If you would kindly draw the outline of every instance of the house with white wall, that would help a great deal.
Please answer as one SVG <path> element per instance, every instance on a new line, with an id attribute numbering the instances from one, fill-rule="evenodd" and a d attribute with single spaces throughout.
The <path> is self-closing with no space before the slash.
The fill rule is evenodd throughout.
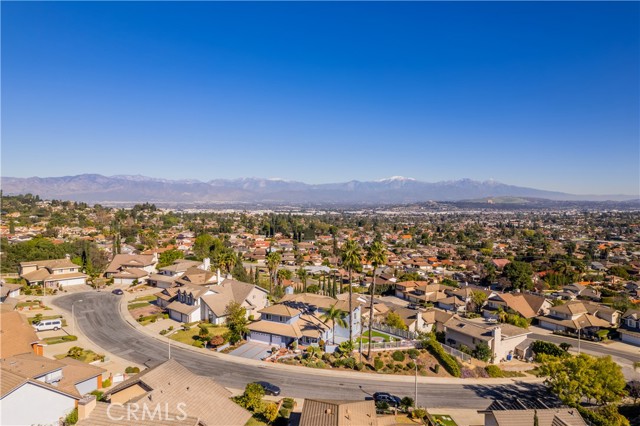
<path id="1" fill-rule="evenodd" d="M 145 283 L 151 274 L 155 273 L 158 260 L 156 253 L 150 255 L 116 254 L 107 268 L 105 272 L 105 277 L 114 279 L 114 284 L 132 285 L 134 282 L 139 283 Z"/>
<path id="2" fill-rule="evenodd" d="M 621 325 L 618 331 L 620 335 L 621 340 L 626 343 L 638 346 L 640 346 L 640 309 L 628 309 L 623 315 L 621 321 Z"/>
<path id="3" fill-rule="evenodd" d="M 47 288 L 52 289 L 64 288 L 65 287 L 86 284 L 86 280 L 88 276 L 80 271 L 80 266 L 74 263 L 68 258 L 62 259 L 20 262 L 19 273 L 21 278 L 25 279 L 29 285 L 43 285 Z"/>

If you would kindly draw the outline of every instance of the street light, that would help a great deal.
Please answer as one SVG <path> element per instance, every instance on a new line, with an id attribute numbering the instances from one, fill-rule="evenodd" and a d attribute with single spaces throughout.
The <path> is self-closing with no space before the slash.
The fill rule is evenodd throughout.
<path id="1" fill-rule="evenodd" d="M 414 408 L 418 407 L 417 403 L 418 395 L 418 384 L 417 380 L 418 376 L 418 358 L 417 356 L 412 358 L 414 362 L 415 374 L 415 387 L 414 404 Z"/>
<path id="2" fill-rule="evenodd" d="M 580 355 L 581 348 L 580 346 L 581 342 L 580 335 L 581 328 L 579 326 L 578 329 L 578 355 Z"/>
<path id="3" fill-rule="evenodd" d="M 81 302 L 84 300 L 80 299 L 72 303 L 72 324 L 73 322 L 72 334 L 75 335 L 76 322 L 74 310 L 75 303 Z"/>

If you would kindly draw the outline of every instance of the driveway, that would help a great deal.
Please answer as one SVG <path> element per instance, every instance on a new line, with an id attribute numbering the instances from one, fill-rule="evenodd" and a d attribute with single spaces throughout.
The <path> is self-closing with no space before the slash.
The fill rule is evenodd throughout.
<path id="1" fill-rule="evenodd" d="M 248 342 L 228 354 L 248 359 L 261 360 L 267 356 L 268 356 L 271 348 L 269 345 L 262 343 L 252 342 Z"/>

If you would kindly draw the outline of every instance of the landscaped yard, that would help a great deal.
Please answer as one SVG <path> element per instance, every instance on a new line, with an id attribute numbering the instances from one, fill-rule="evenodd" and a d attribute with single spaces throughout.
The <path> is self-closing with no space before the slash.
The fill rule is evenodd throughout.
<path id="1" fill-rule="evenodd" d="M 44 341 L 49 345 L 51 345 L 73 341 L 77 340 L 77 336 L 71 335 L 60 335 L 62 336 L 57 336 L 45 338 Z"/>
<path id="2" fill-rule="evenodd" d="M 128 304 L 128 308 L 130 311 L 133 310 L 149 306 L 152 305 L 148 302 L 144 301 L 145 302 L 140 302 L 130 303 Z"/>
<path id="3" fill-rule="evenodd" d="M 372 332 L 370 331 L 365 332 L 361 337 L 356 340 L 356 344 L 358 344 L 361 339 L 363 344 L 368 342 L 370 337 L 372 336 L 374 337 L 374 341 L 374 342 L 378 340 L 377 338 L 383 339 L 378 341 L 390 342 L 390 337 L 392 337 L 387 334 L 374 330 Z"/>
<path id="4" fill-rule="evenodd" d="M 158 298 L 154 295 L 149 295 L 145 296 L 141 296 L 136 298 L 129 302 L 129 303 L 142 302 L 149 302 L 154 301 Z"/>
<path id="5" fill-rule="evenodd" d="M 441 426 L 457 426 L 457 424 L 450 416 L 446 415 L 434 414 L 436 415 L 431 415 L 431 418 L 435 421 L 436 425 Z"/>
<path id="6" fill-rule="evenodd" d="M 105 355 L 98 354 L 89 349 L 85 349 L 78 347 L 73 347 L 66 353 L 53 356 L 57 359 L 62 359 L 66 357 L 73 358 L 83 362 L 89 363 L 98 360 L 103 360 Z"/>
<path id="7" fill-rule="evenodd" d="M 197 325 L 193 325 L 187 331 L 179 330 L 168 336 L 173 340 L 178 341 L 186 344 L 193 345 L 195 342 L 200 340 L 199 335 L 201 329 Z M 216 326 L 212 324 L 205 323 L 209 332 L 209 338 L 216 336 L 224 335 L 229 329 L 225 326 Z"/>

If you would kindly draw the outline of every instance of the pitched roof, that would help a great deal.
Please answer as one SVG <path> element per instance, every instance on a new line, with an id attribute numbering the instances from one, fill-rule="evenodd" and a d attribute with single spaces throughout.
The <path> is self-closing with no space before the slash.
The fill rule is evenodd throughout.
<path id="1" fill-rule="evenodd" d="M 79 266 L 74 263 L 69 259 L 64 258 L 62 259 L 43 260 L 37 261 L 30 261 L 20 262 L 20 267 L 32 266 L 34 265 L 40 268 L 58 269 L 71 268 L 79 268 Z"/>
<path id="2" fill-rule="evenodd" d="M 0 338 L 2 343 L 0 345 L 0 358 L 4 358 L 23 353 L 32 353 L 32 344 L 39 341 L 33 326 L 29 325 L 26 319 L 16 311 L 2 311 L 0 315 Z"/>
<path id="3" fill-rule="evenodd" d="M 518 294 L 502 293 L 495 296 L 503 300 L 509 308 L 515 311 L 519 314 L 525 318 L 532 318 L 538 315 L 532 308 L 522 294 Z"/>
<path id="4" fill-rule="evenodd" d="M 496 420 L 498 426 L 530 426 L 534 424 L 534 417 L 537 413 L 538 422 L 539 426 L 586 426 L 586 424 L 576 409 L 567 409 L 553 408 L 551 409 L 525 410 L 505 410 L 493 411 L 492 413 Z"/>
<path id="5" fill-rule="evenodd" d="M 284 304 L 278 304 L 266 307 L 259 311 L 262 314 L 268 314 L 285 316 L 289 317 L 293 317 L 302 313 L 302 311 L 288 306 Z"/>
<path id="6" fill-rule="evenodd" d="M 123 266 L 130 267 L 143 267 L 152 265 L 156 262 L 153 255 L 144 255 L 122 254 L 116 254 L 106 270 L 107 273 L 114 273 L 121 269 Z"/>
<path id="7" fill-rule="evenodd" d="M 377 420 L 375 404 L 373 400 L 359 401 L 327 400 L 313 399 L 305 399 L 301 415 L 299 426 L 377 426 Z"/>
<path id="8" fill-rule="evenodd" d="M 136 416 L 135 418 L 129 413 L 133 413 L 133 408 L 128 412 L 126 406 L 117 404 L 112 405 L 102 402 L 98 402 L 87 418 L 78 421 L 77 426 L 121 426 L 125 424 L 135 424 L 127 422 L 127 416 L 134 420 L 136 426 L 172 426 L 176 425 L 183 426 L 209 426 L 202 423 L 197 417 L 188 416 L 184 419 L 180 413 L 173 413 L 162 410 L 160 414 L 154 412 L 155 404 L 149 406 L 150 415 L 143 415 L 141 410 L 135 412 Z"/>
<path id="9" fill-rule="evenodd" d="M 210 377 L 196 375 L 173 359 L 171 359 L 155 367 L 148 369 L 118 385 L 105 393 L 106 397 L 136 384 L 142 384 L 151 391 L 127 402 L 142 404 L 148 404 L 154 407 L 158 404 L 163 408 L 166 404 L 170 407 L 177 407 L 181 403 L 185 403 L 184 410 L 188 416 L 196 417 L 207 426 L 244 425 L 252 417 L 250 413 L 230 400 L 231 393 L 226 389 L 218 384 Z"/>

